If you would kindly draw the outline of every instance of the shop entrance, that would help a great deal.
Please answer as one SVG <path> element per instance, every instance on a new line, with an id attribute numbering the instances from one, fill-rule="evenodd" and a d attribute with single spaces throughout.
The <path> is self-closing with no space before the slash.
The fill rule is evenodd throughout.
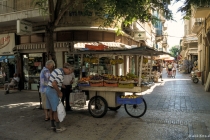
<path id="1" fill-rule="evenodd" d="M 37 90 L 37 85 L 38 87 L 40 73 L 43 66 L 43 56 L 42 58 L 43 54 L 41 53 L 36 53 L 32 54 L 24 54 L 23 57 L 23 67 L 24 83 L 24 89 L 35 90 Z"/>

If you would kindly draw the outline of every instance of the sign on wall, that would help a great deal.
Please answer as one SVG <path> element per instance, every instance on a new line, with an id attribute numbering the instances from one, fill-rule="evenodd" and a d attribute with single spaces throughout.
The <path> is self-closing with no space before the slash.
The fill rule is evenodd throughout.
<path id="1" fill-rule="evenodd" d="M 17 34 L 22 35 L 27 34 L 31 34 L 32 32 L 32 23 L 22 20 L 17 20 Z"/>
<path id="2" fill-rule="evenodd" d="M 0 55 L 9 55 L 13 54 L 13 49 L 15 46 L 15 35 L 14 33 L 10 33 L 8 34 L 0 34 Z"/>

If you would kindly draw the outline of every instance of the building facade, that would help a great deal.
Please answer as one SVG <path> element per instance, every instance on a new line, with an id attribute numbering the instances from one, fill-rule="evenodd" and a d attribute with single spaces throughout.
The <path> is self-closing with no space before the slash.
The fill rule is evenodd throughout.
<path id="1" fill-rule="evenodd" d="M 192 17 L 191 19 L 192 23 L 191 32 L 195 34 L 196 34 L 198 42 L 197 44 L 198 48 L 198 52 L 197 50 L 198 56 L 198 67 L 199 69 L 202 73 L 202 84 L 206 84 L 210 69 L 210 47 L 210 41 L 209 43 L 210 37 L 210 7 L 208 2 L 206 3 L 201 3 L 201 4 L 196 6 L 192 6 Z"/>
<path id="2" fill-rule="evenodd" d="M 39 74 L 46 61 L 46 47 L 45 26 L 47 25 L 48 17 L 41 14 L 38 9 L 33 7 L 32 0 L 2 0 L 0 3 L 0 37 L 4 38 L 4 43 L 0 44 L 5 47 L 0 50 L 3 61 L 8 60 L 13 57 L 15 72 L 18 73 L 22 80 L 22 88 L 27 89 L 37 90 L 37 85 L 39 78 Z M 94 15 L 91 13 L 80 11 L 80 8 L 75 11 L 67 11 L 61 19 L 54 33 L 54 47 L 55 49 L 58 67 L 62 67 L 64 62 L 71 62 L 72 56 L 68 56 L 68 52 L 77 49 L 85 48 L 86 43 L 87 44 L 91 45 L 100 43 L 112 48 L 128 48 L 141 46 L 142 43 L 159 50 L 168 50 L 160 48 L 166 48 L 167 40 L 166 36 L 162 37 L 164 29 L 162 19 L 160 25 L 156 27 L 150 23 L 141 23 L 137 21 L 128 27 L 123 27 L 124 34 L 119 36 L 116 35 L 114 28 L 98 29 L 102 22 L 101 20 L 94 20 Z M 116 75 L 120 74 L 125 74 L 130 71 L 129 66 L 133 63 L 130 57 L 123 58 L 126 64 L 114 67 L 114 72 Z M 139 33 L 143 34 L 143 38 L 138 38 L 134 36 Z M 13 44 L 7 44 L 6 40 L 8 40 L 8 34 L 10 39 Z M 117 69 L 123 69 L 123 67 L 126 69 L 120 71 Z M 78 62 L 80 58 L 75 58 Z M 165 43 L 162 42 L 165 37 Z M 9 77 L 13 77 L 10 73 Z M 137 73 L 137 70 L 131 70 L 134 71 Z"/>

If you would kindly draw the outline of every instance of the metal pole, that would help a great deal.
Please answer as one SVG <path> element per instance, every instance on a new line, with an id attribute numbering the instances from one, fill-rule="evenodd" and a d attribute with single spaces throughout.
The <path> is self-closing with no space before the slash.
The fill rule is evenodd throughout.
<path id="1" fill-rule="evenodd" d="M 82 73 L 83 61 L 83 54 L 81 54 L 81 62 L 80 75 L 80 80 L 82 77 Z"/>
<path id="2" fill-rule="evenodd" d="M 151 57 L 150 70 L 149 77 L 149 81 L 151 81 L 151 77 L 152 69 L 152 55 L 151 53 Z"/>
<path id="3" fill-rule="evenodd" d="M 139 65 L 139 77 L 138 86 L 140 87 L 141 86 L 141 82 L 142 70 L 143 56 L 143 55 L 140 56 L 141 58 Z"/>

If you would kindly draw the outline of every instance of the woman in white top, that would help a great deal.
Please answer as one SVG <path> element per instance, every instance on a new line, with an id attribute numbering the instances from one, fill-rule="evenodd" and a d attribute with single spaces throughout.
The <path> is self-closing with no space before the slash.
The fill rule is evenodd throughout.
<path id="1" fill-rule="evenodd" d="M 176 62 L 173 63 L 172 73 L 174 78 L 175 78 L 176 74 L 176 70 L 177 66 Z"/>

